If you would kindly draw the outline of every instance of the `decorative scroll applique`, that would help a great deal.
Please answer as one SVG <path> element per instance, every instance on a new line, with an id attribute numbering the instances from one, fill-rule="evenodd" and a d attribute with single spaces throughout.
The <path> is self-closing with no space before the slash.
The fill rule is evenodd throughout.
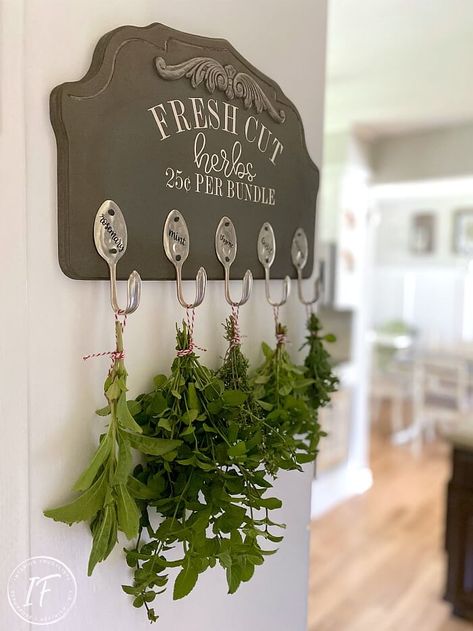
<path id="1" fill-rule="evenodd" d="M 271 118 L 278 123 L 284 123 L 286 116 L 285 111 L 276 109 L 258 83 L 249 74 L 242 72 L 237 72 L 233 65 L 223 65 L 215 59 L 207 57 L 196 57 L 175 65 L 168 65 L 162 57 L 156 57 L 155 62 L 157 70 L 160 77 L 167 80 L 176 80 L 186 77 L 190 80 L 192 87 L 195 88 L 203 83 L 211 94 L 216 90 L 224 92 L 228 100 L 242 99 L 246 109 L 255 108 L 258 115 L 263 111 L 267 111 Z"/>

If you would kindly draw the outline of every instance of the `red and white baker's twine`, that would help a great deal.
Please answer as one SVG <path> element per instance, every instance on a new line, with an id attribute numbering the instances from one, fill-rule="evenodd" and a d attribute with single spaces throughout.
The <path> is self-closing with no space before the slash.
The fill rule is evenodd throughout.
<path id="1" fill-rule="evenodd" d="M 184 357 L 189 355 L 193 353 L 194 349 L 197 349 L 205 352 L 207 349 L 201 347 L 195 344 L 193 338 L 195 319 L 195 309 L 186 309 L 186 317 L 188 333 L 188 344 L 187 348 L 178 350 L 176 355 L 179 357 Z"/>
<path id="2" fill-rule="evenodd" d="M 123 351 L 113 350 L 115 351 L 109 351 L 90 354 L 82 357 L 84 361 L 85 361 L 91 358 L 106 357 L 106 356 L 111 358 L 111 362 L 110 371 L 111 371 L 116 361 L 123 360 L 125 357 L 125 352 Z M 115 321 L 119 323 L 119 316 L 123 315 L 123 320 L 120 324 L 122 328 L 122 334 L 126 326 L 127 316 L 121 311 L 115 313 Z"/>
<path id="3" fill-rule="evenodd" d="M 288 340 L 287 335 L 278 331 L 279 327 L 279 307 L 273 307 L 273 311 L 275 324 L 275 334 L 276 340 L 278 345 L 287 344 Z"/>
<path id="4" fill-rule="evenodd" d="M 233 335 L 230 341 L 230 348 L 234 348 L 241 345 L 242 337 L 240 333 L 239 322 L 239 307 L 236 305 L 232 305 L 232 312 L 231 317 L 233 325 Z"/>

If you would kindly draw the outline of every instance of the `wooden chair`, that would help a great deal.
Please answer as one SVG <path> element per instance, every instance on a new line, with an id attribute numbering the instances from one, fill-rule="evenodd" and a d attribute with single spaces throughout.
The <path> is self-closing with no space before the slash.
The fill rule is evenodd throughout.
<path id="1" fill-rule="evenodd" d="M 442 432 L 461 422 L 469 408 L 470 374 L 470 366 L 468 361 L 465 357 L 455 356 L 449 356 L 447 352 L 441 353 L 437 352 L 416 360 L 414 367 L 414 394 L 413 421 L 414 433 L 419 446 L 424 438 L 431 439 L 436 436 L 439 430 Z"/>
<path id="2" fill-rule="evenodd" d="M 391 435 L 394 442 L 404 442 L 409 438 L 405 435 L 406 425 L 404 414 L 406 403 L 411 402 L 413 397 L 413 364 L 410 358 L 414 342 L 414 336 L 409 334 L 390 334 L 374 332 L 370 336 L 373 344 L 373 357 L 370 383 L 371 417 L 372 424 L 380 421 L 383 401 L 388 401 L 390 405 L 390 415 Z"/>

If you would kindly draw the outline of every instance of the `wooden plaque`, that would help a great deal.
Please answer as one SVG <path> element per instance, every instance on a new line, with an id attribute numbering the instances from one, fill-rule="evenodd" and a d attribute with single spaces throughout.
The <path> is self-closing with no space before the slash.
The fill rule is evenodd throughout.
<path id="1" fill-rule="evenodd" d="M 183 270 L 183 278 L 194 278 L 199 266 L 204 265 L 211 280 L 223 278 L 223 269 L 216 256 L 214 244 L 216 227 L 225 214 L 233 220 L 238 238 L 238 256 L 232 268 L 232 277 L 238 278 L 250 267 L 256 279 L 264 276 L 257 255 L 257 238 L 262 223 L 269 220 L 276 234 L 277 252 L 271 275 L 276 278 L 294 274 L 290 253 L 291 241 L 296 228 L 303 227 L 309 238 L 309 260 L 304 272 L 310 276 L 313 264 L 313 243 L 319 174 L 307 151 L 301 119 L 294 105 L 284 96 L 277 84 L 249 64 L 227 41 L 189 35 L 156 23 L 145 27 L 123 26 L 103 36 L 96 46 L 89 71 L 81 80 L 62 84 L 53 90 L 50 101 L 51 120 L 57 138 L 58 174 L 59 263 L 66 276 L 77 279 L 108 279 L 108 268 L 95 250 L 93 238 L 94 214 L 105 199 L 112 199 L 121 207 L 128 227 L 128 250 L 118 266 L 118 278 L 126 278 L 134 268 L 145 279 L 174 279 L 174 271 L 163 250 L 162 239 L 163 224 L 170 210 L 177 209 L 184 215 L 190 234 L 190 256 Z"/>

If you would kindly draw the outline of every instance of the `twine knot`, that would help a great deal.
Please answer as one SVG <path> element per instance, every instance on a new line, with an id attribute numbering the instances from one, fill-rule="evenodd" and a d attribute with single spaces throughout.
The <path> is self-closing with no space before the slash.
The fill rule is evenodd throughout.
<path id="1" fill-rule="evenodd" d="M 82 357 L 83 361 L 93 358 L 103 357 L 107 356 L 111 358 L 111 365 L 109 370 L 109 374 L 117 361 L 124 360 L 125 356 L 125 351 L 116 349 L 113 351 L 107 351 L 89 354 Z M 126 325 L 127 316 L 120 311 L 115 313 L 115 322 L 121 326 L 121 330 L 123 334 Z M 120 323 L 119 316 L 124 315 L 123 322 Z"/>
<path id="2" fill-rule="evenodd" d="M 275 324 L 275 335 L 276 341 L 278 346 L 289 343 L 289 341 L 284 328 L 280 325 L 279 316 L 279 307 L 273 307 L 273 311 Z"/>
<path id="3" fill-rule="evenodd" d="M 193 338 L 195 319 L 195 309 L 186 309 L 186 319 L 188 334 L 188 344 L 187 348 L 177 350 L 177 357 L 184 357 L 189 355 L 193 353 L 195 348 L 196 349 L 206 352 L 206 349 L 195 344 Z"/>
<path id="4" fill-rule="evenodd" d="M 276 340 L 278 345 L 288 344 L 288 339 L 286 334 L 276 332 Z"/>

